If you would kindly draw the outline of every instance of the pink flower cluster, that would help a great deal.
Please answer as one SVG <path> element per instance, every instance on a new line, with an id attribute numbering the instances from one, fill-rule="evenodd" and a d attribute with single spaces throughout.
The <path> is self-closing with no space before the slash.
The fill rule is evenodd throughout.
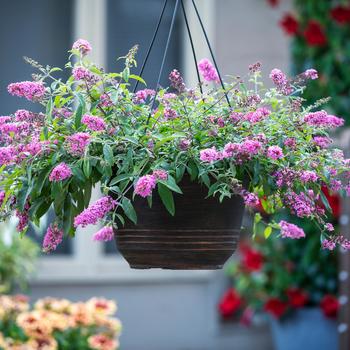
<path id="1" fill-rule="evenodd" d="M 305 232 L 299 227 L 294 224 L 289 223 L 283 220 L 279 222 L 279 224 L 281 228 L 281 234 L 282 238 L 300 239 L 305 237 Z"/>
<path id="2" fill-rule="evenodd" d="M 285 201 L 288 207 L 290 208 L 291 212 L 299 217 L 310 217 L 315 213 L 316 209 L 312 201 L 306 194 L 302 192 L 303 193 L 298 194 L 294 192 L 289 192 L 285 197 Z"/>
<path id="3" fill-rule="evenodd" d="M 318 111 L 316 112 L 312 112 L 307 114 L 304 118 L 304 122 L 312 126 L 322 127 L 329 128 L 333 128 L 341 126 L 344 124 L 344 119 L 331 115 L 328 115 L 326 111 Z"/>
<path id="4" fill-rule="evenodd" d="M 100 117 L 89 115 L 85 114 L 82 118 L 82 123 L 86 125 L 90 130 L 95 131 L 102 131 L 106 130 L 106 125 L 104 120 Z"/>
<path id="5" fill-rule="evenodd" d="M 62 181 L 67 179 L 71 177 L 72 176 L 72 172 L 69 166 L 66 164 L 62 162 L 55 167 L 54 168 L 51 172 L 49 176 L 49 181 L 54 182 Z"/>
<path id="6" fill-rule="evenodd" d="M 134 96 L 134 103 L 138 104 L 142 104 L 146 102 L 147 98 L 150 97 L 155 96 L 156 93 L 155 90 L 149 89 L 144 89 L 136 92 Z"/>
<path id="7" fill-rule="evenodd" d="M 94 234 L 93 239 L 95 241 L 100 241 L 105 242 L 110 241 L 112 240 L 114 236 L 114 232 L 112 227 L 108 226 L 105 226 Z"/>
<path id="8" fill-rule="evenodd" d="M 250 112 L 243 117 L 243 119 L 248 121 L 253 124 L 254 124 L 261 121 L 262 120 L 266 117 L 270 115 L 271 111 L 267 108 L 265 107 L 261 107 L 263 108 L 259 108 L 255 111 L 254 112 Z"/>
<path id="9" fill-rule="evenodd" d="M 0 147 L 0 166 L 5 165 L 9 165 L 15 162 L 15 158 L 17 154 L 17 151 L 15 147 L 11 146 L 7 146 L 5 147 Z"/>
<path id="10" fill-rule="evenodd" d="M 23 212 L 18 209 L 16 209 L 15 214 L 16 216 L 19 220 L 17 225 L 16 228 L 18 232 L 22 232 L 25 231 L 28 225 L 29 219 L 29 213 L 30 205 L 28 199 L 26 203 L 25 204 Z"/>
<path id="11" fill-rule="evenodd" d="M 151 195 L 153 190 L 156 186 L 156 177 L 153 175 L 146 175 L 139 178 L 135 186 L 135 194 L 139 195 L 144 198 Z"/>
<path id="12" fill-rule="evenodd" d="M 272 70 L 270 74 L 270 79 L 272 80 L 276 87 L 278 91 L 285 95 L 289 95 L 292 91 L 292 88 L 285 74 L 280 70 L 275 68 L 275 69 Z"/>
<path id="13" fill-rule="evenodd" d="M 155 169 L 151 175 L 147 175 L 140 177 L 136 183 L 134 193 L 135 191 L 135 194 L 139 195 L 144 198 L 151 195 L 153 190 L 156 186 L 156 184 L 158 180 L 162 180 L 166 181 L 168 178 L 168 172 L 162 169 Z"/>
<path id="14" fill-rule="evenodd" d="M 314 144 L 321 148 L 327 148 L 332 142 L 333 141 L 329 138 L 324 136 L 314 136 L 313 139 Z"/>
<path id="15" fill-rule="evenodd" d="M 313 171 L 311 171 L 305 170 L 307 171 L 303 171 L 300 176 L 300 180 L 304 183 L 311 182 L 316 182 L 318 178 L 317 174 Z"/>
<path id="16" fill-rule="evenodd" d="M 306 77 L 305 78 L 309 79 L 314 80 L 318 78 L 318 74 L 317 70 L 313 69 L 308 69 L 302 74 Z"/>
<path id="17" fill-rule="evenodd" d="M 118 204 L 111 196 L 106 196 L 101 198 L 94 203 L 77 216 L 75 217 L 74 222 L 74 228 L 79 226 L 84 227 L 91 224 L 96 224 L 99 220 L 105 218 L 106 214 L 113 210 Z"/>
<path id="18" fill-rule="evenodd" d="M 21 110 L 17 110 L 14 115 L 16 117 L 14 118 L 16 122 L 38 123 L 43 123 L 45 116 L 43 113 L 35 113 L 22 109 Z"/>
<path id="19" fill-rule="evenodd" d="M 350 241 L 343 236 L 344 235 L 337 236 L 333 235 L 335 236 L 332 236 L 328 239 L 324 239 L 322 242 L 322 248 L 325 249 L 330 250 L 334 250 L 337 244 L 341 246 L 342 248 L 346 250 L 350 250 Z"/>
<path id="20" fill-rule="evenodd" d="M 202 59 L 198 64 L 198 68 L 205 81 L 210 82 L 220 82 L 218 73 L 216 69 L 211 62 L 207 59 Z"/>
<path id="21" fill-rule="evenodd" d="M 102 107 L 106 107 L 107 108 L 113 106 L 113 102 L 110 97 L 107 93 L 105 93 L 100 96 L 100 102 L 101 100 L 100 104 Z"/>
<path id="22" fill-rule="evenodd" d="M 22 82 L 12 83 L 8 85 L 8 92 L 12 95 L 20 97 L 25 97 L 27 100 L 34 101 L 40 100 L 45 94 L 45 87 L 43 83 L 42 82 L 24 81 Z"/>
<path id="23" fill-rule="evenodd" d="M 79 66 L 78 67 L 74 67 L 72 71 L 72 74 L 76 82 L 77 81 L 83 80 L 86 81 L 88 83 L 92 84 L 97 82 L 98 81 L 98 77 L 87 69 L 87 68 Z"/>
<path id="24" fill-rule="evenodd" d="M 208 162 L 211 163 L 216 161 L 222 159 L 222 153 L 218 152 L 214 146 L 213 148 L 211 148 L 205 149 L 200 151 L 200 160 L 204 162 Z"/>
<path id="25" fill-rule="evenodd" d="M 278 146 L 269 146 L 267 150 L 267 156 L 272 159 L 276 160 L 284 157 L 284 155 L 282 149 Z"/>
<path id="26" fill-rule="evenodd" d="M 243 195 L 244 202 L 246 206 L 250 207 L 255 208 L 260 204 L 260 201 L 257 195 L 253 193 L 249 193 L 249 192 Z"/>
<path id="27" fill-rule="evenodd" d="M 164 114 L 164 118 L 167 120 L 172 120 L 177 118 L 178 116 L 177 112 L 173 109 L 168 107 L 166 109 L 165 107 Z"/>
<path id="28" fill-rule="evenodd" d="M 180 93 L 183 93 L 186 89 L 186 85 L 185 87 L 184 81 L 179 71 L 175 69 L 169 74 L 170 85 Z"/>
<path id="29" fill-rule="evenodd" d="M 68 147 L 68 151 L 71 155 L 76 156 L 80 156 L 84 155 L 86 147 L 87 147 L 90 142 L 90 140 L 91 136 L 87 133 L 81 132 L 79 132 L 67 137 L 66 140 Z"/>
<path id="30" fill-rule="evenodd" d="M 80 51 L 80 53 L 83 55 L 87 55 L 90 51 L 91 53 L 92 48 L 90 44 L 87 40 L 83 39 L 79 39 L 73 43 L 72 49 Z"/>
<path id="31" fill-rule="evenodd" d="M 3 205 L 6 195 L 5 191 L 0 191 L 0 207 Z"/>
<path id="32" fill-rule="evenodd" d="M 63 238 L 63 230 L 59 229 L 57 225 L 55 224 L 49 226 L 45 235 L 44 238 L 42 247 L 44 252 L 48 253 L 53 251 L 57 249 L 58 245 L 62 242 Z"/>

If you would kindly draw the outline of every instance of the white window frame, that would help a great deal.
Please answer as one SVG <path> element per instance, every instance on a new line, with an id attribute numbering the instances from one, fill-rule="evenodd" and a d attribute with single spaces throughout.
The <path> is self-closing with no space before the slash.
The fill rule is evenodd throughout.
<path id="1" fill-rule="evenodd" d="M 214 273 L 210 271 L 172 271 L 156 269 L 146 270 L 132 270 L 121 256 L 113 256 L 105 254 L 103 244 L 92 241 L 92 236 L 97 227 L 88 227 L 78 231 L 72 242 L 72 253 L 67 256 L 40 257 L 37 276 L 33 279 L 33 284 L 82 283 L 99 282 L 136 282 L 151 283 L 155 281 L 179 281 L 183 280 L 200 281 L 210 279 Z M 106 37 L 107 5 L 107 0 L 74 0 L 74 38 L 85 38 L 92 44 L 93 50 L 91 54 L 91 59 L 102 67 L 106 67 L 107 57 Z M 194 40 L 197 46 L 198 59 L 208 56 L 207 48 L 195 14 L 188 0 L 188 17 Z M 210 38 L 213 42 L 215 30 L 215 9 L 214 0 L 198 0 L 198 5 Z M 184 45 L 183 62 L 185 79 L 190 84 L 196 84 L 196 73 L 191 49 L 186 32 L 184 32 Z M 92 201 L 96 200 L 101 195 L 96 188 L 93 192 Z"/>

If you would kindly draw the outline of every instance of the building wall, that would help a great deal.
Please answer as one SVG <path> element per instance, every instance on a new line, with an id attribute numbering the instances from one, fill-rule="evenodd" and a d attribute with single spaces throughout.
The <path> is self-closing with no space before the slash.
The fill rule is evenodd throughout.
<path id="1" fill-rule="evenodd" d="M 88 260 L 81 270 L 80 279 L 75 279 L 55 281 L 55 278 L 42 278 L 32 283 L 32 295 L 33 299 L 45 296 L 63 297 L 75 300 L 83 300 L 95 295 L 115 299 L 119 302 L 118 315 L 125 326 L 121 342 L 123 349 L 128 350 L 247 350 L 259 348 L 259 350 L 269 350 L 273 348 L 267 327 L 254 328 L 247 330 L 236 324 L 223 325 L 219 320 L 216 309 L 219 297 L 227 286 L 227 282 L 222 271 L 198 274 L 191 272 L 184 273 L 148 271 L 140 272 L 135 275 L 130 272 L 130 278 L 118 278 L 117 258 L 116 257 L 114 281 L 97 276 L 95 280 L 91 276 Z M 263 63 L 264 73 L 268 73 L 273 67 L 288 68 L 288 45 L 277 26 L 278 13 L 267 6 L 265 0 L 205 0 L 212 10 L 209 14 L 211 25 L 214 29 L 210 34 L 214 41 L 219 64 L 222 68 L 223 74 L 238 74 L 242 76 L 247 72 L 248 65 L 259 60 Z M 50 273 L 63 275 L 58 264 Z M 83 275 L 90 275 L 85 281 Z M 109 266 L 113 270 L 113 261 Z M 201 40 L 196 34 L 197 40 Z M 127 269 L 123 273 L 129 273 Z"/>

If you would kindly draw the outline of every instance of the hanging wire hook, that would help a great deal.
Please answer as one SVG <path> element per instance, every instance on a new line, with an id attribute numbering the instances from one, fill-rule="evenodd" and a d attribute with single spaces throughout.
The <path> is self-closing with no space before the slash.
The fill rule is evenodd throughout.
<path id="1" fill-rule="evenodd" d="M 196 70 L 197 76 L 198 81 L 200 90 L 201 91 L 201 95 L 203 95 L 203 91 L 202 84 L 198 67 L 198 64 L 197 57 L 193 40 L 187 16 L 183 0 L 181 0 L 181 5 L 187 30 L 189 37 L 190 42 Z"/>
<path id="2" fill-rule="evenodd" d="M 141 78 L 148 60 L 153 47 L 155 42 L 155 40 L 159 31 L 162 20 L 164 16 L 165 11 L 168 1 L 169 0 L 165 0 L 156 28 L 152 39 L 145 58 L 140 71 L 139 75 Z M 136 81 L 136 83 L 133 92 L 134 93 L 136 92 L 139 82 L 140 81 Z"/>
<path id="3" fill-rule="evenodd" d="M 223 81 L 216 61 L 214 53 L 212 48 L 206 31 L 200 15 L 198 9 L 194 0 L 192 0 L 192 3 L 194 7 L 196 14 L 202 29 L 204 35 L 213 60 L 213 62 L 218 73 L 219 79 L 225 95 L 227 102 L 231 109 L 231 107 L 232 107 L 229 100 Z"/>
<path id="4" fill-rule="evenodd" d="M 171 23 L 167 40 L 163 57 L 160 69 L 156 86 L 156 93 L 155 93 L 151 107 L 150 113 L 147 120 L 147 124 L 149 123 L 152 113 L 156 100 L 159 90 L 160 81 L 161 79 L 165 63 L 166 58 L 170 44 L 170 42 L 175 22 L 176 18 L 176 16 L 180 0 L 176 0 L 176 4 L 175 5 Z"/>

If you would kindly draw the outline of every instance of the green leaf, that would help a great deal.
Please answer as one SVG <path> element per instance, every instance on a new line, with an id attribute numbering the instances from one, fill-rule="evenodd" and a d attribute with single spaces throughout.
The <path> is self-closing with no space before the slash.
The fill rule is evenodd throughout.
<path id="1" fill-rule="evenodd" d="M 272 230 L 271 226 L 267 226 L 264 231 L 264 236 L 267 240 L 268 239 L 272 232 Z"/>
<path id="2" fill-rule="evenodd" d="M 124 82 L 128 82 L 130 77 L 130 70 L 127 66 L 123 71 L 122 73 L 123 79 L 126 81 Z"/>
<path id="3" fill-rule="evenodd" d="M 132 73 L 129 77 L 129 79 L 133 79 L 138 81 L 145 85 L 147 85 L 145 81 L 145 80 L 138 76 L 133 74 Z"/>
<path id="4" fill-rule="evenodd" d="M 165 181 L 164 179 L 158 182 L 162 184 L 171 190 L 180 194 L 184 193 L 182 191 L 176 183 L 175 179 L 172 176 L 168 175 L 168 179 Z"/>
<path id="5" fill-rule="evenodd" d="M 109 185 L 109 186 L 113 186 L 122 181 L 127 180 L 131 180 L 133 178 L 133 174 L 121 174 L 112 179 Z"/>
<path id="6" fill-rule="evenodd" d="M 164 185 L 162 184 L 164 183 L 158 183 L 158 192 L 161 199 L 164 205 L 170 214 L 173 216 L 175 215 L 175 205 L 172 192 L 169 189 L 169 188 Z"/>
<path id="7" fill-rule="evenodd" d="M 324 205 L 327 211 L 330 211 L 328 212 L 332 213 L 332 209 L 327 198 L 323 192 L 324 191 L 320 191 L 320 195 L 322 202 Z"/>
<path id="8" fill-rule="evenodd" d="M 128 198 L 124 197 L 122 200 L 121 205 L 126 216 L 136 225 L 137 223 L 137 215 L 133 206 L 131 202 Z"/>
<path id="9" fill-rule="evenodd" d="M 91 175 L 92 170 L 92 166 L 89 158 L 85 158 L 83 162 L 83 171 L 86 177 L 89 178 Z"/>
<path id="10" fill-rule="evenodd" d="M 114 162 L 113 150 L 112 149 L 108 144 L 104 144 L 103 149 L 104 158 L 109 165 L 112 166 L 113 166 Z"/>
<path id="11" fill-rule="evenodd" d="M 46 109 L 46 122 L 50 124 L 52 121 L 52 116 L 53 106 L 52 99 L 50 98 L 47 104 Z"/>
<path id="12" fill-rule="evenodd" d="M 79 104 L 76 111 L 75 116 L 75 128 L 78 129 L 80 128 L 81 124 L 82 115 L 83 115 L 85 107 L 85 103 L 83 97 L 79 94 L 77 94 L 77 96 L 79 100 Z"/>

